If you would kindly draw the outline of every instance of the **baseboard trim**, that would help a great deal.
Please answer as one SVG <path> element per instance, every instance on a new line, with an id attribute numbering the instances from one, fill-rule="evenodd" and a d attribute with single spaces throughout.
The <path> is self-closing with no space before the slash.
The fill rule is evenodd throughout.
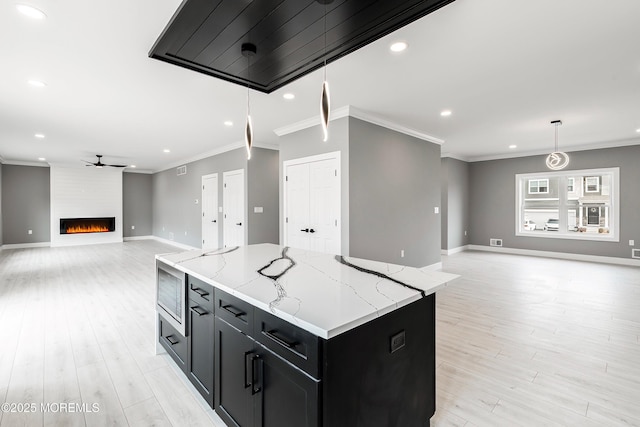
<path id="1" fill-rule="evenodd" d="M 447 250 L 446 249 L 442 249 L 441 252 L 442 255 L 451 255 L 462 252 L 468 250 L 469 245 L 466 245 Z"/>
<path id="2" fill-rule="evenodd" d="M 421 267 L 420 270 L 429 271 L 436 271 L 441 270 L 443 266 L 442 262 L 438 262 L 427 266 Z"/>
<path id="3" fill-rule="evenodd" d="M 640 266 L 640 260 L 612 257 L 591 255 L 568 253 L 534 250 L 500 247 L 495 247 L 480 245 L 468 245 L 468 250 L 472 250 L 493 252 L 520 255 L 524 255 L 560 259 L 595 262 L 609 264 L 632 266 Z"/>
<path id="4" fill-rule="evenodd" d="M 174 246 L 182 249 L 189 250 L 199 250 L 202 248 L 199 248 L 184 244 L 173 241 L 156 236 L 149 236 L 150 239 L 155 240 L 159 242 Z"/>
<path id="5" fill-rule="evenodd" d="M 151 235 L 147 235 L 143 236 L 134 236 L 124 237 L 123 240 L 126 241 L 145 240 L 157 240 Z"/>
<path id="6" fill-rule="evenodd" d="M 34 248 L 43 247 L 49 247 L 51 246 L 50 242 L 38 242 L 37 243 L 33 243 L 11 244 L 3 244 L 0 248 L 0 249 L 4 250 L 15 249 Z"/>

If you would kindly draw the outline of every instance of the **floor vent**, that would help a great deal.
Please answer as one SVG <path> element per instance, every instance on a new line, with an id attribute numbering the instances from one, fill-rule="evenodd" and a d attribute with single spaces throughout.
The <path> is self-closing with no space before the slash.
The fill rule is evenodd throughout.
<path id="1" fill-rule="evenodd" d="M 177 176 L 186 175 L 187 171 L 187 167 L 188 166 L 185 165 L 177 167 Z"/>
<path id="2" fill-rule="evenodd" d="M 502 239 L 498 239 L 492 238 L 490 240 L 490 246 L 494 246 L 501 247 L 503 246 L 502 241 Z"/>
<path id="3" fill-rule="evenodd" d="M 640 259 L 640 249 L 632 249 L 632 258 L 639 259 Z"/>

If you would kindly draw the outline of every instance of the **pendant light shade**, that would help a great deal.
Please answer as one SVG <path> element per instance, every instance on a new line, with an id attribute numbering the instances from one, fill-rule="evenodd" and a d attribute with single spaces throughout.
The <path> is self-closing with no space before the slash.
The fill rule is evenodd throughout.
<path id="1" fill-rule="evenodd" d="M 250 160 L 251 156 L 251 150 L 253 138 L 253 133 L 251 117 L 248 113 L 247 116 L 245 130 L 245 145 L 247 152 L 247 159 Z"/>
<path id="2" fill-rule="evenodd" d="M 324 138 L 322 139 L 325 143 L 328 139 L 328 126 L 330 118 L 330 105 L 329 84 L 325 79 L 322 86 L 321 105 L 321 121 Z"/>
<path id="3" fill-rule="evenodd" d="M 245 142 L 245 147 L 247 151 L 247 160 L 251 160 L 251 150 L 253 142 L 253 127 L 250 112 L 250 89 L 248 84 L 247 87 L 247 114 L 246 121 L 244 138 Z M 254 44 L 250 43 L 243 43 L 241 47 L 241 51 L 243 56 L 247 57 L 247 81 L 249 81 L 250 73 L 250 58 L 257 54 L 257 48 Z"/>
<path id="4" fill-rule="evenodd" d="M 558 146 L 558 127 L 563 124 L 561 120 L 555 120 L 550 123 L 555 126 L 555 151 L 549 154 L 546 159 L 546 164 L 549 169 L 554 170 L 559 170 L 563 169 L 568 165 L 570 160 L 568 155 L 564 152 L 559 151 Z"/>

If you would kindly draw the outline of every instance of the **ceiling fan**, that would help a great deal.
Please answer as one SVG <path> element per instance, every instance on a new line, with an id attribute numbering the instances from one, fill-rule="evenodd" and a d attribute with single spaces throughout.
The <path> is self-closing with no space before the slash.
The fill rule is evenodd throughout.
<path id="1" fill-rule="evenodd" d="M 116 167 L 123 168 L 128 166 L 126 165 L 121 165 L 105 164 L 101 162 L 102 155 L 95 155 L 99 158 L 97 162 L 91 162 L 84 160 L 83 161 L 89 164 L 85 165 L 88 166 L 93 166 L 97 168 L 108 167 Z"/>

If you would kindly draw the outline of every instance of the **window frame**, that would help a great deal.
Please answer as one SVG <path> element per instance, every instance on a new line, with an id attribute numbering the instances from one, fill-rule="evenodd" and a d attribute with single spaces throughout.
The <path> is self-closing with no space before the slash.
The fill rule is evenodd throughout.
<path id="1" fill-rule="evenodd" d="M 599 176 L 585 176 L 585 190 L 584 188 L 585 193 L 599 193 L 600 191 L 600 181 Z M 595 185 L 596 189 L 594 190 L 589 190 L 589 179 L 595 179 L 596 181 Z"/>
<path id="2" fill-rule="evenodd" d="M 620 212 L 619 167 L 608 168 L 577 170 L 550 171 L 530 173 L 515 174 L 515 236 L 571 240 L 584 240 L 612 242 L 619 242 Z M 602 207 L 608 209 L 608 223 L 609 233 L 595 234 L 570 231 L 547 232 L 543 233 L 536 230 L 525 230 L 523 225 L 525 216 L 524 209 L 524 200 L 533 200 L 526 197 L 529 193 L 529 180 L 544 179 L 559 178 L 559 184 L 558 218 L 567 218 L 573 206 L 569 205 L 569 183 L 571 178 L 579 176 L 584 177 L 585 184 L 584 189 L 586 193 L 586 177 L 598 179 L 598 193 L 600 189 L 600 176 L 610 175 L 610 192 L 609 197 L 610 203 Z M 574 193 L 576 191 L 574 179 Z"/>
<path id="3" fill-rule="evenodd" d="M 528 180 L 527 186 L 528 188 L 528 194 L 548 194 L 549 192 L 549 179 L 547 178 L 542 178 L 538 179 L 532 179 Z M 543 188 L 546 188 L 546 191 L 539 191 L 540 190 L 540 182 L 543 182 L 541 181 L 546 181 L 546 186 Z M 531 190 L 531 183 L 535 181 L 537 184 L 536 188 L 538 191 L 533 192 Z"/>

